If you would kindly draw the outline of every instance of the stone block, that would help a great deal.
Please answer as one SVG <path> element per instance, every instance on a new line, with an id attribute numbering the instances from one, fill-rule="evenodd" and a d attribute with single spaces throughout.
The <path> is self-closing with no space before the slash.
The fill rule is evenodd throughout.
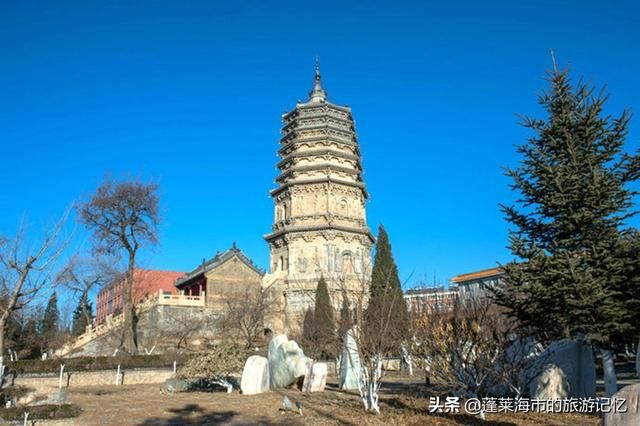
<path id="1" fill-rule="evenodd" d="M 524 376 L 521 380 L 525 383 L 530 383 L 532 388 L 537 376 L 546 371 L 548 364 L 554 365 L 561 369 L 566 377 L 569 388 L 569 397 L 579 398 L 584 397 L 595 397 L 595 384 L 596 380 L 594 360 L 592 346 L 580 341 L 568 340 L 559 340 L 551 343 L 547 349 L 539 356 L 525 372 L 523 372 Z"/>
<path id="2" fill-rule="evenodd" d="M 569 398 L 570 392 L 570 386 L 566 376 L 562 369 L 555 365 L 551 364 L 547 364 L 544 368 L 541 374 L 539 374 L 531 384 L 529 389 L 530 397 L 534 399 L 551 400 L 561 400 Z"/>
<path id="3" fill-rule="evenodd" d="M 356 341 L 354 335 L 355 331 L 352 329 L 347 332 L 341 356 L 340 365 L 339 385 L 341 389 L 350 390 L 357 390 L 359 387 L 361 376 L 361 364 Z"/>
<path id="4" fill-rule="evenodd" d="M 625 403 L 626 412 L 614 412 L 614 410 L 603 415 L 602 422 L 602 426 L 635 426 L 640 425 L 640 384 L 636 384 L 625 386 L 612 396 L 612 400 L 615 399 L 619 400 L 624 399 Z M 616 408 L 614 404 L 612 404 L 612 408 Z"/>
<path id="5" fill-rule="evenodd" d="M 263 393 L 269 391 L 270 381 L 269 365 L 267 358 L 255 355 L 248 358 L 245 364 L 242 375 L 240 387 L 243 394 L 246 395 L 251 395 Z"/>
<path id="6" fill-rule="evenodd" d="M 268 347 L 268 360 L 270 379 L 270 389 L 285 388 L 295 383 L 298 379 L 306 374 L 306 358 L 302 350 L 295 341 L 289 340 L 286 335 L 277 335 L 272 338 Z"/>
<path id="7" fill-rule="evenodd" d="M 319 362 L 314 362 L 310 360 L 307 364 L 307 372 L 306 372 L 302 388 L 303 392 L 321 392 L 325 389 L 328 372 L 328 364 Z"/>

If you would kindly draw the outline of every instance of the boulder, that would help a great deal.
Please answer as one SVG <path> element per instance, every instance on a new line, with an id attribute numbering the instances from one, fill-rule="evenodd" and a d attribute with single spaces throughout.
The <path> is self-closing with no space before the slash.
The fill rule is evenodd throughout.
<path id="1" fill-rule="evenodd" d="M 284 388 L 294 384 L 300 378 L 306 374 L 306 363 L 307 359 L 302 350 L 294 340 L 288 340 L 287 335 L 277 335 L 271 339 L 268 348 L 268 360 L 270 380 L 270 389 Z"/>
<path id="2" fill-rule="evenodd" d="M 570 392 L 570 386 L 566 376 L 562 369 L 555 365 L 551 364 L 547 364 L 542 371 L 529 386 L 529 394 L 532 399 L 555 400 L 560 400 L 569 398 Z"/>
<path id="3" fill-rule="evenodd" d="M 188 391 L 191 387 L 192 383 L 188 380 L 172 378 L 173 379 L 165 379 L 165 389 L 170 393 Z"/>
<path id="4" fill-rule="evenodd" d="M 323 363 L 311 361 L 307 363 L 307 371 L 304 380 L 302 390 L 305 392 L 321 392 L 325 389 L 328 371 L 328 367 L 326 363 Z"/>
<path id="5" fill-rule="evenodd" d="M 610 406 L 611 412 L 604 413 L 602 420 L 602 426 L 635 426 L 640 425 L 640 384 L 639 384 L 625 386 L 612 396 L 611 400 L 612 402 Z M 626 409 L 626 412 L 619 412 L 616 408 L 616 404 L 613 400 L 625 400 L 626 402 L 622 411 Z"/>
<path id="6" fill-rule="evenodd" d="M 361 378 L 361 364 L 356 341 L 354 335 L 354 330 L 350 329 L 346 334 L 341 356 L 340 366 L 339 385 L 341 389 L 350 390 L 358 390 Z"/>
<path id="7" fill-rule="evenodd" d="M 267 358 L 255 355 L 248 358 L 245 364 L 242 375 L 240 387 L 243 394 L 246 395 L 251 395 L 263 393 L 269 390 L 270 381 L 269 366 Z"/>
<path id="8" fill-rule="evenodd" d="M 553 365 L 561 369 L 567 379 L 569 392 L 568 397 L 577 398 L 596 397 L 596 383 L 595 366 L 592 347 L 584 342 L 572 340 L 559 340 L 551 343 L 547 349 L 541 354 L 523 374 L 521 381 L 523 383 L 529 383 L 530 390 L 536 387 L 536 382 L 539 382 L 538 377 L 548 369 L 547 365 Z"/>
<path id="9" fill-rule="evenodd" d="M 67 392 L 63 389 L 59 388 L 50 395 L 49 396 L 46 402 L 46 403 L 59 405 L 66 404 L 68 401 L 68 397 Z"/>

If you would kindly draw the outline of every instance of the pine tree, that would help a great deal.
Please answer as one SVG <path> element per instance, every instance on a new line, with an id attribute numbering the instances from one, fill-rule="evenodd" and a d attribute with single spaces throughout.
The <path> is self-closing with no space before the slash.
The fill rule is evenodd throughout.
<path id="1" fill-rule="evenodd" d="M 46 342 L 48 342 L 57 336 L 58 332 L 59 313 L 57 305 L 57 296 L 56 292 L 53 292 L 49 299 L 42 318 L 40 329 L 40 331 Z"/>
<path id="2" fill-rule="evenodd" d="M 314 345 L 314 341 L 317 335 L 316 331 L 314 313 L 313 309 L 307 309 L 304 316 L 303 323 L 303 331 L 302 336 L 304 343 L 305 341 L 305 346 L 310 345 Z"/>
<path id="3" fill-rule="evenodd" d="M 86 293 L 84 293 L 79 300 L 78 304 L 73 314 L 72 333 L 75 336 L 79 336 L 85 332 L 87 326 L 91 324 L 93 319 L 93 312 L 92 305 Z"/>
<path id="4" fill-rule="evenodd" d="M 368 339 L 377 339 L 381 342 L 386 342 L 380 347 L 385 346 L 384 351 L 399 351 L 399 345 L 407 336 L 409 325 L 409 317 L 407 307 L 404 300 L 396 264 L 392 254 L 389 238 L 382 224 L 379 229 L 376 251 L 372 273 L 369 302 L 365 314 L 366 328 L 365 332 L 369 335 Z"/>
<path id="5" fill-rule="evenodd" d="M 633 215 L 633 198 L 635 194 L 628 186 L 640 176 L 640 156 L 626 154 L 623 149 L 630 117 L 626 111 L 617 119 L 602 114 L 606 98 L 602 92 L 595 95 L 592 88 L 580 82 L 574 90 L 566 72 L 553 71 L 550 76 L 550 90 L 542 95 L 539 101 L 549 116 L 545 119 L 525 118 L 524 125 L 535 133 L 526 143 L 517 148 L 523 159 L 520 166 L 506 172 L 513 179 L 512 188 L 520 193 L 519 206 L 501 206 L 513 228 L 510 232 L 510 249 L 517 259 L 505 266 L 505 287 L 496 291 L 497 303 L 506 306 L 522 327 L 532 330 L 543 341 L 580 335 L 602 348 L 608 348 L 637 332 L 637 323 L 626 299 L 631 296 L 638 300 L 640 287 L 631 285 L 627 277 L 630 259 L 622 246 L 632 231 L 625 227 L 626 220 Z"/>
<path id="6" fill-rule="evenodd" d="M 353 314 L 351 310 L 349 300 L 346 292 L 343 292 L 341 309 L 340 314 L 340 318 L 338 330 L 338 335 L 341 340 L 345 338 L 347 331 L 353 327 L 354 323 Z"/>
<path id="7" fill-rule="evenodd" d="M 317 286 L 315 298 L 315 309 L 314 313 L 315 327 L 315 331 L 316 335 L 315 339 L 320 346 L 325 347 L 334 342 L 335 338 L 335 332 L 333 306 L 330 297 L 325 279 L 321 277 Z"/>

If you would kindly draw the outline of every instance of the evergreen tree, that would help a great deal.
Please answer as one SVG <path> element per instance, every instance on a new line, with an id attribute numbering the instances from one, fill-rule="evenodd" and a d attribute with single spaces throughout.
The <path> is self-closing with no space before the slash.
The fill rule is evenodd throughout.
<path id="1" fill-rule="evenodd" d="M 616 119 L 602 113 L 606 97 L 581 82 L 573 89 L 567 73 L 555 70 L 550 76 L 550 90 L 542 95 L 539 101 L 546 111 L 547 119 L 524 119 L 524 125 L 535 133 L 527 143 L 517 148 L 523 158 L 520 167 L 506 172 L 513 180 L 512 189 L 520 193 L 519 206 L 501 206 L 513 228 L 510 232 L 510 249 L 517 259 L 505 266 L 505 287 L 494 290 L 497 302 L 507 307 L 523 328 L 531 330 L 544 341 L 581 335 L 602 349 L 607 393 L 615 392 L 615 376 L 610 348 L 614 344 L 638 334 L 637 308 L 632 309 L 631 300 L 638 300 L 640 287 L 628 275 L 634 271 L 633 244 L 629 243 L 633 230 L 626 228 L 626 220 L 637 212 L 632 210 L 634 193 L 628 186 L 640 177 L 640 155 L 631 155 L 622 151 L 630 120 L 627 111 Z"/>
<path id="2" fill-rule="evenodd" d="M 312 309 L 307 309 L 304 316 L 303 323 L 303 333 L 302 337 L 304 342 L 305 342 L 305 346 L 309 345 L 313 345 L 316 335 L 314 312 Z"/>
<path id="3" fill-rule="evenodd" d="M 341 340 L 345 338 L 347 331 L 353 327 L 354 323 L 353 315 L 350 306 L 349 300 L 346 292 L 343 292 L 342 302 L 340 314 L 340 318 L 338 330 L 338 335 Z"/>
<path id="4" fill-rule="evenodd" d="M 73 314 L 72 333 L 74 336 L 78 336 L 84 333 L 87 326 L 91 324 L 93 319 L 93 314 L 92 305 L 88 297 L 87 293 L 83 293 Z"/>
<path id="5" fill-rule="evenodd" d="M 42 318 L 40 329 L 42 335 L 46 342 L 49 342 L 56 337 L 58 333 L 59 313 L 57 305 L 57 296 L 56 292 L 53 292 L 49 299 Z"/>
<path id="6" fill-rule="evenodd" d="M 389 238 L 382 224 L 379 229 L 376 251 L 372 273 L 369 302 L 365 314 L 366 335 L 368 340 L 377 339 L 380 343 L 376 346 L 386 351 L 399 351 L 399 345 L 407 336 L 409 325 L 409 318 L 407 306 L 404 300 L 396 264 L 392 254 Z"/>
<path id="7" fill-rule="evenodd" d="M 330 297 L 325 279 L 321 277 L 317 286 L 315 298 L 315 311 L 314 313 L 316 340 L 320 346 L 325 347 L 334 342 L 335 338 L 335 334 L 333 306 Z"/>

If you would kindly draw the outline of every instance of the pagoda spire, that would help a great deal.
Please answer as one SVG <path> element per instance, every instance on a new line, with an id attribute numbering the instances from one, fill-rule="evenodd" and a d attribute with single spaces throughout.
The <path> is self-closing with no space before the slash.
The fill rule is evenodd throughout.
<path id="1" fill-rule="evenodd" d="M 326 101 L 326 93 L 321 85 L 321 79 L 319 61 L 318 57 L 316 57 L 314 86 L 313 89 L 309 94 L 309 102 L 322 102 Z"/>

